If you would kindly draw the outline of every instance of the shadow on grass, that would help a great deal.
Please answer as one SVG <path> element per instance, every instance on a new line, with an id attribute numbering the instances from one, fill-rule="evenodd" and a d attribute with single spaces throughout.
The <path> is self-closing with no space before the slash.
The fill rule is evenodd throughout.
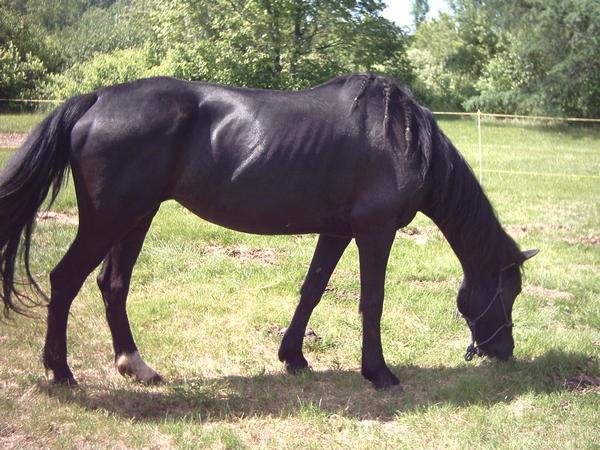
<path id="1" fill-rule="evenodd" d="M 54 386 L 45 381 L 38 381 L 39 388 L 62 403 L 78 405 L 88 410 L 102 410 L 124 418 L 145 421 L 179 420 L 220 421 L 234 420 L 245 417 L 300 417 L 336 414 L 347 418 L 389 420 L 402 413 L 426 408 L 433 405 L 448 404 L 459 406 L 486 405 L 507 402 L 525 393 L 549 393 L 567 389 L 565 380 L 577 373 L 599 373 L 598 363 L 588 355 L 577 352 L 551 351 L 531 361 L 515 361 L 507 363 L 483 363 L 477 366 L 442 367 L 428 368 L 414 366 L 392 367 L 403 382 L 404 390 L 397 388 L 377 392 L 360 375 L 359 371 L 331 370 L 291 375 L 283 373 L 248 376 L 232 376 L 211 379 L 197 378 L 168 381 L 159 387 L 146 387 L 132 383 L 122 387 L 89 384 L 84 381 L 76 389 Z"/>

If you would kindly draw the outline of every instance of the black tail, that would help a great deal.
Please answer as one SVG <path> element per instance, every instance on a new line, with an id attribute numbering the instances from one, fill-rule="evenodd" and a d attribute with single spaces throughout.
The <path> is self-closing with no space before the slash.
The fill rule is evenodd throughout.
<path id="1" fill-rule="evenodd" d="M 70 136 L 73 126 L 95 102 L 97 98 L 96 94 L 88 94 L 71 98 L 56 109 L 35 129 L 31 133 L 26 141 L 10 160 L 6 168 L 0 175 L 0 277 L 2 284 L 0 295 L 4 304 L 4 316 L 8 317 L 10 310 L 24 314 L 22 307 L 38 303 L 20 286 L 31 287 L 32 292 L 46 297 L 32 275 L 29 263 L 31 239 L 35 224 L 36 214 L 51 189 L 50 205 L 56 199 L 68 169 L 70 149 Z M 25 273 L 24 284 L 15 280 L 15 266 L 20 256 Z"/>

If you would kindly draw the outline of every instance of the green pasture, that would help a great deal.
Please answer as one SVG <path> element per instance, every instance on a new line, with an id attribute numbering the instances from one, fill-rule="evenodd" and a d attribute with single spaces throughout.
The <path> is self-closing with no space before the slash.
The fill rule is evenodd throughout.
<path id="1" fill-rule="evenodd" d="M 368 448 L 599 448 L 600 435 L 600 127 L 488 121 L 483 122 L 484 186 L 505 226 L 523 248 L 541 248 L 541 253 L 525 265 L 523 292 L 514 306 L 515 360 L 504 364 L 479 358 L 469 363 L 462 358 L 470 337 L 464 321 L 454 319 L 455 297 L 461 275 L 460 265 L 440 233 L 426 217 L 418 216 L 408 229 L 398 233 L 388 270 L 382 332 L 386 360 L 405 388 L 377 392 L 360 375 L 360 317 L 358 313 L 359 274 L 356 248 L 351 244 L 334 274 L 330 286 L 308 325 L 317 335 L 307 340 L 304 352 L 314 371 L 296 376 L 287 375 L 277 357 L 281 329 L 288 326 L 316 240 L 315 236 L 264 237 L 236 233 L 202 221 L 172 201 L 164 204 L 156 217 L 135 270 L 128 305 L 129 315 L 142 357 L 166 378 L 162 386 L 141 386 L 119 376 L 113 366 L 112 348 L 100 294 L 91 275 L 74 303 L 69 325 L 69 360 L 80 386 L 70 389 L 50 385 L 39 359 L 45 333 L 44 308 L 31 310 L 38 318 L 17 317 L 0 325 L 0 447 L 7 448 Z M 77 215 L 72 186 L 68 186 L 52 209 L 65 215 L 39 222 L 32 257 L 34 273 L 46 288 L 49 272 L 66 250 L 77 228 L 64 219 Z M 473 120 L 440 120 L 441 127 L 477 169 L 477 130 Z M 0 132 L 26 131 L 40 117 L 19 117 L 8 122 L 0 115 Z M 4 163 L 13 150 L 1 149 L 0 160 Z"/>
<path id="2" fill-rule="evenodd" d="M 41 121 L 47 114 L 47 112 L 39 112 L 35 113 L 26 114 L 22 113 L 4 113 L 0 114 L 0 133 L 27 133 L 34 126 Z"/>

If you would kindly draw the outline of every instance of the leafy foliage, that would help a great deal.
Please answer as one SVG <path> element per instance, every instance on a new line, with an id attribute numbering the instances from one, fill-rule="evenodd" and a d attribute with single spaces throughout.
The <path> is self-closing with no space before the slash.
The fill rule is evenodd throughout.
<path id="1" fill-rule="evenodd" d="M 435 108 L 454 110 L 464 108 L 466 100 L 478 94 L 477 82 L 484 70 L 485 64 L 496 52 L 497 38 L 493 30 L 489 27 L 488 17 L 476 2 L 465 1 L 455 6 L 455 15 L 443 14 L 436 19 L 424 22 L 417 28 L 409 53 L 417 71 L 416 89 L 423 101 Z"/>
<path id="2" fill-rule="evenodd" d="M 7 98 L 16 97 L 21 95 L 25 95 L 32 90 L 36 81 L 45 76 L 46 70 L 42 61 L 36 56 L 29 53 L 21 53 L 10 40 L 5 46 L 0 46 L 0 98 Z"/>
<path id="3" fill-rule="evenodd" d="M 156 2 L 152 15 L 158 50 L 164 52 L 174 75 L 189 79 L 205 79 L 234 84 L 270 88 L 301 88 L 317 83 L 337 74 L 359 70 L 378 70 L 403 78 L 411 78 L 410 66 L 405 57 L 405 37 L 401 30 L 380 15 L 384 5 L 381 1 L 314 0 L 310 1 L 292 0 L 259 0 L 217 1 L 209 5 L 190 0 L 170 0 Z"/>
<path id="4" fill-rule="evenodd" d="M 78 20 L 61 30 L 59 37 L 63 54 L 68 66 L 82 62 L 92 58 L 98 53 L 106 53 L 129 48 L 143 47 L 146 43 L 153 40 L 153 34 L 147 25 L 149 19 L 145 1 L 137 0 L 118 0 L 110 5 L 95 5 L 86 9 Z"/>
<path id="5" fill-rule="evenodd" d="M 57 98 L 131 78 L 159 74 L 261 88 L 298 89 L 314 85 L 336 75 L 358 71 L 372 71 L 387 74 L 413 86 L 418 97 L 432 108 L 451 110 L 464 109 L 529 114 L 533 113 L 600 117 L 600 3 L 596 0 L 449 0 L 452 12 L 427 20 L 428 0 L 410 1 L 417 28 L 411 36 L 382 16 L 385 1 L 379 0 L 0 0 L 0 94 L 4 97 L 25 97 L 40 94 Z"/>
<path id="6" fill-rule="evenodd" d="M 111 53 L 98 53 L 90 60 L 76 64 L 63 73 L 51 75 L 48 82 L 45 86 L 45 93 L 49 96 L 54 96 L 58 98 L 66 98 L 78 93 L 91 91 L 107 85 L 115 84 L 146 77 L 158 75 L 162 73 L 153 51 L 147 48 L 117 50 Z"/>
<path id="7" fill-rule="evenodd" d="M 414 18 L 415 24 L 418 27 L 426 18 L 426 16 L 429 11 L 429 4 L 428 0 L 411 0 L 411 12 Z"/>
<path id="8" fill-rule="evenodd" d="M 40 34 L 35 31 L 30 21 L 22 15 L 10 9 L 0 0 L 0 97 L 16 97 L 29 94 L 34 88 L 37 82 L 44 79 L 49 66 L 51 67 L 52 51 L 51 47 L 42 40 Z"/>
<path id="9" fill-rule="evenodd" d="M 494 110 L 591 116 L 600 116 L 600 21 L 600 3 L 593 0 L 548 0 L 543 2 L 516 2 L 511 7 L 504 6 L 503 13 L 496 21 L 501 28 L 500 36 L 502 41 L 500 52 L 489 60 L 478 84 L 481 93 L 466 104 Z"/>

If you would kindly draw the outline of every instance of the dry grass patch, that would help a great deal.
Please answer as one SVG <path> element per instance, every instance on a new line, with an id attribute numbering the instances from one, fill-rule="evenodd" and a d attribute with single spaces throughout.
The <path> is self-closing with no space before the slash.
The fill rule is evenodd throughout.
<path id="1" fill-rule="evenodd" d="M 459 284 L 458 279 L 454 278 L 450 278 L 443 280 L 431 280 L 413 279 L 408 281 L 408 285 L 412 288 L 419 289 L 424 289 L 435 290 L 444 289 L 450 287 L 456 288 Z"/>
<path id="2" fill-rule="evenodd" d="M 324 294 L 324 298 L 333 298 L 337 302 L 341 302 L 354 301 L 358 302 L 360 299 L 360 292 L 357 290 L 342 288 L 337 286 L 333 284 L 329 284 L 325 289 Z"/>
<path id="3" fill-rule="evenodd" d="M 0 133 L 0 148 L 16 148 L 22 145 L 25 141 L 27 134 L 23 133 Z"/>
<path id="4" fill-rule="evenodd" d="M 590 391 L 600 394 L 600 376 L 595 376 L 589 375 L 585 373 L 581 373 L 569 377 L 564 380 L 563 385 L 566 390 L 579 392 L 583 392 Z"/>
<path id="5" fill-rule="evenodd" d="M 596 246 L 600 245 L 600 236 L 591 234 L 586 236 L 568 237 L 565 238 L 564 241 L 572 245 L 576 245 L 580 244 Z"/>
<path id="6" fill-rule="evenodd" d="M 0 448 L 6 450 L 30 448 L 34 448 L 35 439 L 21 431 L 18 427 L 9 424 L 5 426 L 0 426 Z"/>
<path id="7" fill-rule="evenodd" d="M 591 392 L 595 394 L 600 394 L 600 375 L 598 375 L 598 371 L 597 362 L 594 360 L 589 360 L 586 364 L 576 367 L 574 372 L 564 375 L 556 374 L 552 376 L 553 382 L 564 390 L 582 394 Z"/>
<path id="8" fill-rule="evenodd" d="M 209 245 L 202 248 L 204 254 L 220 256 L 226 256 L 234 259 L 240 262 L 252 262 L 264 265 L 273 265 L 277 263 L 277 254 L 274 249 L 264 248 L 254 248 L 244 245 L 227 246 L 219 245 Z"/>
<path id="9" fill-rule="evenodd" d="M 533 285 L 526 285 L 523 290 L 524 293 L 545 299 L 554 300 L 565 299 L 569 299 L 573 297 L 572 293 L 555 289 L 547 288 L 541 286 Z"/>
<path id="10" fill-rule="evenodd" d="M 37 214 L 36 220 L 41 222 L 48 221 L 52 221 L 57 222 L 62 224 L 73 225 L 78 225 L 79 222 L 77 213 L 66 213 L 51 211 L 44 211 Z"/>
<path id="11" fill-rule="evenodd" d="M 426 226 L 418 227 L 412 226 L 408 226 L 398 231 L 397 236 L 402 237 L 400 238 L 411 240 L 417 245 L 421 246 L 425 245 L 432 239 L 440 236 L 441 234 L 438 229 L 432 226 Z"/>
<path id="12" fill-rule="evenodd" d="M 558 236 L 560 240 L 571 245 L 590 245 L 595 246 L 600 245 L 600 235 L 594 232 L 584 235 L 578 235 L 572 226 L 561 224 L 537 223 L 528 224 L 510 225 L 505 227 L 509 235 L 514 239 L 519 240 L 528 235 L 535 232 L 552 235 L 554 238 Z"/>

